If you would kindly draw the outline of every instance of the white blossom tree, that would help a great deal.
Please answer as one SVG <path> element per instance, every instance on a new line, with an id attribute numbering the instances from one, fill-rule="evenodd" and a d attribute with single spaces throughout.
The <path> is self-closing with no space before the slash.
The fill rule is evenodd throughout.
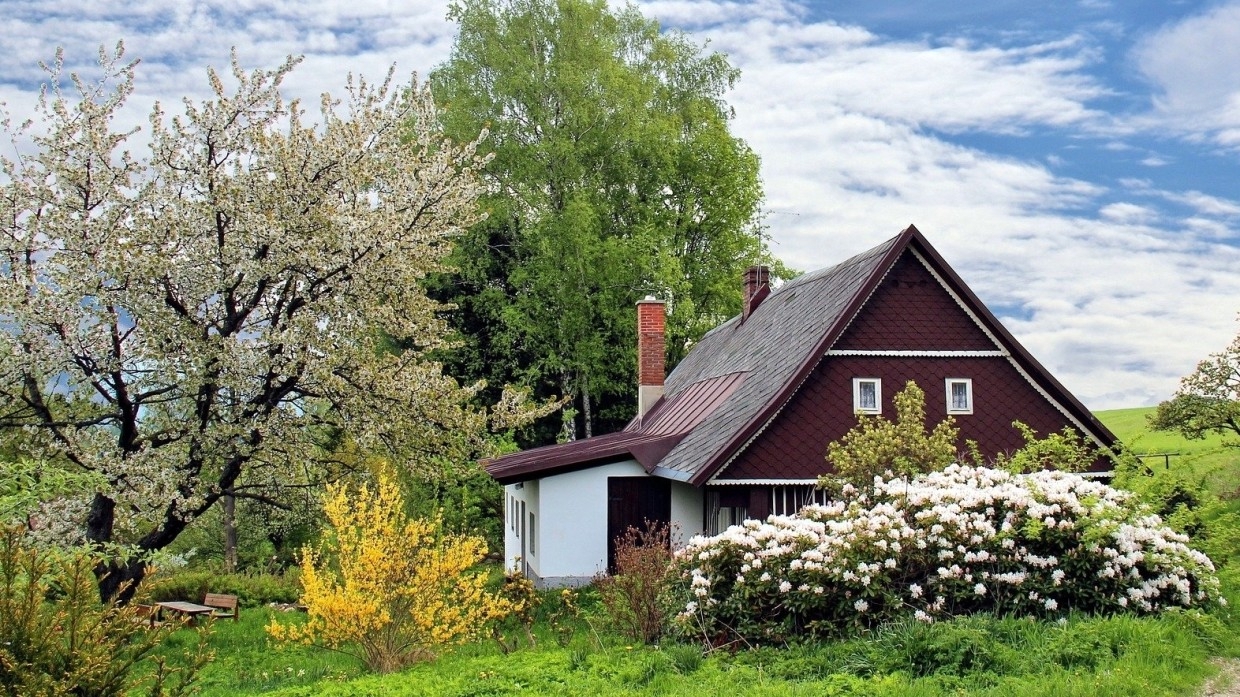
<path id="1" fill-rule="evenodd" d="M 476 142 L 452 143 L 439 132 L 429 91 L 414 80 L 406 86 L 349 79 L 345 101 L 323 97 L 321 122 L 307 123 L 297 102 L 285 103 L 279 89 L 296 58 L 274 70 L 245 72 L 233 58 L 232 90 L 215 71 L 208 72 L 214 97 L 202 103 L 185 100 L 183 115 L 169 118 L 157 104 L 150 118 L 149 156 L 137 158 L 128 150 L 135 131 L 118 132 L 112 123 L 133 88 L 135 63 L 124 64 L 122 46 L 100 55 L 105 78 L 91 84 L 71 74 L 69 95 L 59 56 L 49 71 L 35 124 L 3 127 L 13 139 L 33 143 L 29 153 L 1 163 L 0 228 L 0 427 L 25 428 L 33 455 L 58 458 L 103 477 L 81 525 L 82 539 L 97 546 L 126 545 L 139 553 L 98 568 L 101 595 L 109 596 L 143 576 L 142 554 L 167 547 L 189 523 L 225 497 L 272 498 L 284 472 L 328 458 L 315 435 L 344 432 L 360 447 L 389 446 L 415 468 L 468 461 L 480 446 L 488 423 L 520 418 L 524 405 L 510 395 L 488 415 L 468 405 L 479 386 L 460 386 L 426 355 L 444 346 L 445 325 L 420 285 L 425 274 L 438 270 L 455 234 L 478 220 Z M 403 351 L 384 348 L 398 337 Z"/>

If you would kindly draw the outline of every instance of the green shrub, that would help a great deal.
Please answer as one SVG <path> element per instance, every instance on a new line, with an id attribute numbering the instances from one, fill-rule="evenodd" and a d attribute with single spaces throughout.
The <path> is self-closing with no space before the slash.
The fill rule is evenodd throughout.
<path id="1" fill-rule="evenodd" d="M 283 574 L 254 573 L 225 574 L 207 570 L 180 570 L 157 575 L 145 584 L 147 593 L 156 601 L 180 600 L 200 601 L 206 593 L 221 593 L 237 595 L 240 603 L 249 608 L 273 603 L 296 603 L 300 591 L 295 568 Z"/>
<path id="2" fill-rule="evenodd" d="M 665 613 L 662 595 L 671 564 L 670 529 L 666 523 L 656 523 L 648 520 L 644 529 L 630 527 L 615 540 L 616 575 L 604 574 L 595 578 L 594 585 L 599 594 L 602 605 L 612 625 L 625 637 L 636 642 L 651 643 L 663 632 Z"/>
<path id="3" fill-rule="evenodd" d="M 211 654 L 205 650 L 205 632 L 200 632 L 197 650 L 186 655 L 186 662 L 177 668 L 152 653 L 175 626 L 152 627 L 137 605 L 123 606 L 100 602 L 93 570 L 101 559 L 86 552 L 65 552 L 28 546 L 19 527 L 0 529 L 0 694 L 12 696 L 57 695 L 96 697 L 119 695 L 141 687 L 148 695 L 184 695 Z"/>
<path id="4" fill-rule="evenodd" d="M 906 480 L 877 481 L 869 489 L 844 488 L 847 499 L 805 508 L 799 516 L 772 516 L 765 522 L 749 520 L 714 537 L 696 537 L 678 553 L 670 591 L 681 609 L 672 624 L 680 635 L 720 644 L 740 639 L 750 643 L 776 643 L 809 636 L 871 628 L 892 620 L 913 617 L 925 623 L 978 612 L 1057 618 L 1071 611 L 1153 613 L 1172 607 L 1215 606 L 1221 597 L 1211 560 L 1188 546 L 1188 538 L 1166 527 L 1133 501 L 1131 495 L 1070 473 L 1045 470 L 1028 474 L 953 465 L 945 470 Z"/>

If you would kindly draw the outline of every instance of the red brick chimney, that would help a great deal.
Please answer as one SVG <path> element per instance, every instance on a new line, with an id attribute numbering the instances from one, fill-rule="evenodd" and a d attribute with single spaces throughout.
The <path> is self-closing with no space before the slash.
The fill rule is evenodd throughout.
<path id="1" fill-rule="evenodd" d="M 762 265 L 755 265 L 748 268 L 743 276 L 744 289 L 742 313 L 742 321 L 748 318 L 757 307 L 770 294 L 769 275 L 769 267 Z"/>
<path id="2" fill-rule="evenodd" d="M 638 417 L 644 415 L 655 402 L 663 396 L 665 375 L 665 302 L 650 295 L 637 303 L 638 329 Z"/>

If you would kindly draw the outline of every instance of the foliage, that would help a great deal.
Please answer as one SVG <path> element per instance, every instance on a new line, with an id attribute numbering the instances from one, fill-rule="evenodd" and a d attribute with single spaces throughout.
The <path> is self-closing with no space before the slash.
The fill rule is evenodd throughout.
<path id="1" fill-rule="evenodd" d="M 839 696 L 940 697 L 967 695 L 1015 695 L 1039 697 L 1116 697 L 1194 694 L 1202 679 L 1213 671 L 1206 660 L 1212 651 L 1233 651 L 1236 637 L 1213 616 L 1189 610 L 1141 618 L 1129 615 L 1106 617 L 1069 616 L 1064 623 L 1036 621 L 1025 618 L 974 616 L 929 624 L 911 621 L 889 623 L 861 637 L 838 641 L 815 641 L 733 652 L 715 651 L 702 657 L 701 647 L 667 643 L 648 647 L 623 642 L 611 635 L 601 648 L 561 647 L 548 638 L 534 647 L 505 655 L 493 642 L 477 642 L 395 675 L 362 675 L 340 660 L 346 657 L 290 646 L 275 650 L 265 646 L 260 610 L 236 623 L 219 623 L 210 640 L 219 657 L 203 671 L 204 697 L 272 696 L 277 697 L 448 696 L 529 694 L 610 696 L 652 694 L 680 697 L 741 692 L 759 697 Z M 542 640 L 549 630 L 542 620 L 533 629 Z"/>
<path id="2" fill-rule="evenodd" d="M 353 490 L 342 484 L 330 485 L 324 502 L 329 534 L 319 549 L 304 549 L 301 564 L 302 600 L 310 619 L 303 625 L 274 622 L 267 628 L 278 641 L 298 641 L 357 654 L 372 671 L 389 672 L 433 657 L 435 649 L 484 635 L 487 624 L 521 608 L 509 600 L 485 590 L 486 574 L 468 572 L 485 554 L 485 545 L 480 538 L 444 533 L 441 519 L 410 519 L 405 513 L 398 485 L 388 476 L 381 476 L 373 489 L 365 484 Z"/>
<path id="3" fill-rule="evenodd" d="M 39 104 L 39 124 L 5 129 L 15 142 L 34 143 L 17 161 L 0 160 L 0 251 L 9 262 L 0 271 L 0 302 L 6 319 L 0 337 L 0 426 L 34 432 L 33 455 L 62 458 L 105 479 L 80 523 L 79 537 L 94 543 L 131 542 L 141 552 L 162 549 L 225 495 L 278 505 L 287 488 L 314 486 L 338 466 L 321 442 L 342 430 L 365 448 L 387 447 L 401 453 L 411 467 L 434 470 L 473 459 L 485 445 L 487 414 L 470 403 L 480 386 L 460 386 L 426 356 L 445 345 L 446 326 L 421 286 L 426 275 L 440 272 L 454 236 L 479 219 L 477 171 L 485 164 L 472 137 L 450 141 L 440 130 L 430 92 L 424 85 L 350 80 L 344 104 L 324 96 L 320 123 L 306 122 L 301 104 L 281 98 L 281 83 L 298 61 L 292 58 L 274 70 L 245 71 L 233 60 L 230 91 L 224 78 L 210 70 L 211 99 L 184 103 L 184 114 L 169 119 L 158 105 L 151 114 L 148 157 L 137 160 L 128 148 L 132 132 L 113 131 L 117 114 L 132 91 L 136 63 L 123 64 L 121 46 L 112 54 L 100 52 L 104 78 L 91 84 L 69 75 L 74 94 L 65 94 L 59 56 Z M 106 595 L 142 575 L 140 557 L 130 565 L 112 565 L 100 591 Z M 409 337 L 401 352 L 383 350 L 387 336 Z M 518 401 L 504 399 L 501 420 L 509 422 Z"/>
<path id="4" fill-rule="evenodd" d="M 634 302 L 649 293 L 668 300 L 667 345 L 672 366 L 686 353 L 688 344 L 740 309 L 742 269 L 764 258 L 756 220 L 761 193 L 757 155 L 730 131 L 731 111 L 723 97 L 740 75 L 721 53 L 707 51 L 682 34 L 663 30 L 631 5 L 614 9 L 603 0 L 455 0 L 448 15 L 461 24 L 449 59 L 430 76 L 446 133 L 460 140 L 488 127 L 491 136 L 480 146 L 495 157 L 483 173 L 491 187 L 481 200 L 489 215 L 457 243 L 454 274 L 443 277 L 438 297 L 461 308 L 453 320 L 465 345 L 446 359 L 455 374 L 496 384 L 519 383 L 533 387 L 538 395 L 565 394 L 574 402 L 564 413 L 561 437 L 571 438 L 621 427 L 634 413 L 635 361 L 616 359 L 616 347 L 635 347 Z M 553 426 L 529 438 L 537 445 L 554 441 L 558 429 Z"/>
<path id="5" fill-rule="evenodd" d="M 1020 432 L 1025 442 L 1023 446 L 1010 456 L 1001 453 L 995 458 L 994 467 L 1017 473 L 1027 473 L 1045 469 L 1055 469 L 1067 472 L 1082 472 L 1087 470 L 1099 456 L 1098 450 L 1090 445 L 1079 432 L 1066 425 L 1059 433 L 1051 433 L 1039 439 L 1036 431 L 1020 421 L 1016 421 L 1011 425 Z M 974 457 L 977 464 L 981 463 L 975 452 Z"/>
<path id="6" fill-rule="evenodd" d="M 632 641 L 652 643 L 663 633 L 665 618 L 664 602 L 662 596 L 671 565 L 670 527 L 666 524 L 647 520 L 644 528 L 629 527 L 615 542 L 615 557 L 616 571 L 614 575 L 603 574 L 593 580 L 612 627 Z"/>
<path id="7" fill-rule="evenodd" d="M 492 635 L 505 653 L 515 650 L 519 640 L 510 636 L 513 631 L 519 628 L 526 638 L 531 647 L 538 643 L 532 631 L 536 618 L 536 612 L 541 605 L 543 598 L 537 591 L 532 580 L 518 570 L 506 570 L 498 595 L 513 609 L 502 622 L 492 623 Z"/>
<path id="8" fill-rule="evenodd" d="M 62 506 L 65 498 L 105 483 L 97 473 L 74 471 L 59 463 L 18 458 L 13 460 L 0 460 L 0 526 L 21 523 L 31 529 L 46 529 L 55 525 L 57 518 L 64 514 Z"/>
<path id="9" fill-rule="evenodd" d="M 1160 403 L 1156 411 L 1150 418 L 1150 424 L 1154 429 L 1179 431 L 1185 438 L 1200 439 L 1210 432 L 1240 436 L 1240 333 L 1223 351 L 1211 355 L 1199 363 L 1193 373 L 1183 378 L 1177 391 L 1171 400 Z M 1225 444 L 1240 448 L 1240 440 L 1228 440 Z"/>
<path id="10" fill-rule="evenodd" d="M 952 417 L 948 417 L 926 432 L 925 395 L 915 382 L 909 381 L 903 390 L 894 396 L 896 418 L 893 423 L 880 415 L 857 414 L 858 424 L 840 439 L 829 444 L 826 458 L 836 477 L 860 486 L 868 485 L 875 477 L 898 475 L 913 475 L 942 469 L 955 461 L 958 430 Z M 823 478 L 819 486 L 834 487 L 829 478 Z"/>
<path id="11" fill-rule="evenodd" d="M 748 521 L 714 537 L 696 537 L 678 554 L 674 594 L 682 609 L 675 622 L 680 634 L 713 640 L 762 642 L 871 626 L 888 619 L 910 617 L 927 622 L 949 616 L 979 612 L 1057 617 L 1069 611 L 1155 613 L 1174 607 L 1210 606 L 1222 600 L 1211 560 L 1187 545 L 1188 538 L 1165 527 L 1157 516 L 1147 514 L 1128 494 L 1070 473 L 1049 470 L 1019 475 L 1002 470 L 956 466 L 908 480 L 876 480 L 872 488 L 844 491 L 848 499 L 805 508 L 799 516 L 773 516 L 766 522 Z"/>
<path id="12" fill-rule="evenodd" d="M 174 628 L 150 628 L 136 605 L 124 606 L 99 601 L 93 573 L 99 557 L 83 552 L 62 552 L 29 546 L 20 528 L 7 526 L 0 530 L 0 694 L 24 697 L 38 695 L 79 695 L 85 697 L 120 695 L 141 688 L 151 695 L 185 695 L 198 671 L 211 655 L 204 649 L 205 633 L 200 632 L 198 650 L 184 666 L 172 667 L 164 658 L 151 654 Z"/>
<path id="13" fill-rule="evenodd" d="M 295 569 L 283 574 L 254 572 L 240 573 L 220 573 L 215 570 L 194 570 L 162 571 L 144 586 L 144 591 L 155 601 L 189 600 L 198 602 L 209 592 L 236 595 L 242 607 L 253 607 L 274 603 L 295 603 L 300 595 L 299 576 Z"/>
<path id="14" fill-rule="evenodd" d="M 445 529 L 451 532 L 482 537 L 490 549 L 502 549 L 504 520 L 504 488 L 480 467 L 466 467 L 434 477 L 402 477 L 402 487 L 412 515 L 420 517 L 442 516 Z"/>

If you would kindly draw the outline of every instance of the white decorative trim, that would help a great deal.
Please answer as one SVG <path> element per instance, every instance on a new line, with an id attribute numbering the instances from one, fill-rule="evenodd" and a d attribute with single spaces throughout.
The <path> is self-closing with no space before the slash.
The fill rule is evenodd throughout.
<path id="1" fill-rule="evenodd" d="M 811 485 L 817 485 L 818 479 L 747 479 L 723 480 L 713 478 L 706 483 L 706 486 L 724 486 L 735 485 L 758 486 Z"/>
<path id="2" fill-rule="evenodd" d="M 910 246 L 906 249 L 921 263 L 924 269 L 932 275 L 938 283 L 949 295 L 953 300 L 970 318 L 974 323 L 1000 351 L 1006 352 L 1002 343 L 957 294 L 933 268 L 919 252 Z"/>
<path id="3" fill-rule="evenodd" d="M 839 350 L 833 349 L 827 351 L 826 356 L 865 356 L 888 357 L 918 357 L 941 358 L 995 358 L 1006 357 L 1011 355 L 1006 351 L 952 350 Z"/>
<path id="4" fill-rule="evenodd" d="M 1009 352 L 1005 357 L 1009 363 L 1022 377 L 1031 386 L 1058 411 L 1065 417 L 1082 433 L 1091 439 L 1097 445 L 1104 450 L 1108 447 L 1092 433 L 1092 429 L 1088 428 L 1036 382 L 1029 373 L 1020 366 Z M 998 339 L 980 320 L 925 259 L 922 255 L 910 246 L 906 249 L 913 254 L 940 285 L 953 299 L 956 303 L 973 321 L 999 349 L 1003 349 L 1003 344 Z"/>

